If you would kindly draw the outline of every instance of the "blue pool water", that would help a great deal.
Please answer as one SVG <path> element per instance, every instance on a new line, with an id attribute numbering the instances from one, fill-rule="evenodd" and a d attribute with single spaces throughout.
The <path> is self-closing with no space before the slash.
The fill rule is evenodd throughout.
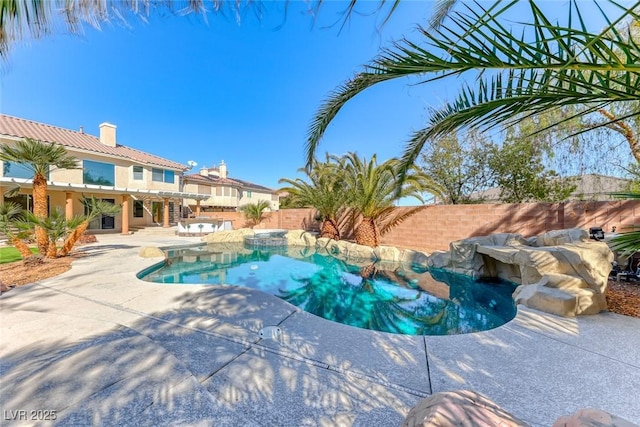
<path id="1" fill-rule="evenodd" d="M 225 284 L 249 287 L 278 297 L 306 311 L 332 321 L 357 327 L 392 333 L 414 335 L 445 335 L 467 333 L 491 329 L 506 323 L 516 315 L 516 309 L 512 296 L 516 284 L 502 281 L 488 282 L 476 281 L 468 277 L 439 270 L 427 271 L 408 264 L 390 264 L 355 266 L 330 256 L 325 256 L 299 248 L 249 249 L 239 246 L 231 249 L 227 246 L 208 245 L 199 247 L 170 251 L 166 264 L 149 268 L 138 275 L 143 280 L 161 283 L 203 284 Z"/>

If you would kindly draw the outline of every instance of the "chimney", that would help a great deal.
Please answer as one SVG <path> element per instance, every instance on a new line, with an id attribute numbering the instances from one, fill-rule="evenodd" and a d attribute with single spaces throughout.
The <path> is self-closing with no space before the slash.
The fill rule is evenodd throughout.
<path id="1" fill-rule="evenodd" d="M 83 126 L 80 126 L 79 131 L 79 133 L 84 134 L 84 130 Z"/>
<path id="2" fill-rule="evenodd" d="M 203 176 L 208 177 L 209 175 L 209 171 L 207 167 L 203 166 L 200 170 L 200 175 Z"/>
<path id="3" fill-rule="evenodd" d="M 227 178 L 227 168 L 225 163 L 223 159 L 220 164 L 219 169 L 220 178 Z"/>
<path id="4" fill-rule="evenodd" d="M 116 126 L 106 122 L 99 125 L 100 131 L 100 135 L 99 139 L 102 144 L 112 147 L 116 147 Z"/>

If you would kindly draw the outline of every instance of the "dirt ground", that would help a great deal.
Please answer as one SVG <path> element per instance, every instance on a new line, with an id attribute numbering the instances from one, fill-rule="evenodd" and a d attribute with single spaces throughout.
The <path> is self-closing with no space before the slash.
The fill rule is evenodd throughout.
<path id="1" fill-rule="evenodd" d="M 78 255 L 52 259 L 46 259 L 43 264 L 35 266 L 24 266 L 21 261 L 5 264 L 0 264 L 0 290 L 4 292 L 13 285 L 19 286 L 58 275 L 70 269 L 73 261 L 77 259 Z M 618 282 L 610 280 L 606 295 L 607 300 L 610 311 L 620 314 L 640 318 L 640 282 Z"/>

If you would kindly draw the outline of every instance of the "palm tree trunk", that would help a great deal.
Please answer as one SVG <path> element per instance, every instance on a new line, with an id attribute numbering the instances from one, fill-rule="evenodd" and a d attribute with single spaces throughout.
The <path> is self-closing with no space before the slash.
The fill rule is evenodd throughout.
<path id="1" fill-rule="evenodd" d="M 335 220 L 331 219 L 325 219 L 322 224 L 320 237 L 325 237 L 336 240 L 340 240 L 340 233 L 337 225 Z"/>
<path id="2" fill-rule="evenodd" d="M 23 260 L 31 257 L 34 256 L 30 249 L 25 242 L 21 239 L 15 236 L 11 236 L 10 241 L 13 246 L 18 250 Z"/>
<path id="3" fill-rule="evenodd" d="M 356 243 L 362 245 L 372 247 L 378 247 L 380 240 L 380 233 L 376 223 L 373 219 L 369 218 L 363 218 L 361 222 L 357 227 L 354 232 L 354 236 Z"/>
<path id="4" fill-rule="evenodd" d="M 60 251 L 60 256 L 66 256 L 73 248 L 82 235 L 87 229 L 89 225 L 89 221 L 85 220 L 66 238 Z"/>
<path id="5" fill-rule="evenodd" d="M 56 242 L 50 242 L 48 247 L 47 254 L 47 258 L 56 258 L 57 256 L 57 249 Z"/>
<path id="6" fill-rule="evenodd" d="M 41 220 L 47 218 L 48 214 L 47 189 L 47 185 L 46 176 L 39 174 L 35 174 L 33 181 L 33 205 L 34 215 Z M 49 242 L 48 236 L 46 230 L 36 225 L 35 230 L 36 241 L 39 251 L 42 256 L 47 256 L 48 252 Z"/>

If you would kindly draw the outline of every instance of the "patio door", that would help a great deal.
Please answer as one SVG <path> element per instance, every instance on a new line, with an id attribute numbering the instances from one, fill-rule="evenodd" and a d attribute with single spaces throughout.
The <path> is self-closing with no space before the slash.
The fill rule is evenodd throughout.
<path id="1" fill-rule="evenodd" d="M 160 225 L 163 221 L 163 210 L 164 210 L 162 202 L 152 202 L 152 221 Z"/>
<path id="2" fill-rule="evenodd" d="M 104 229 L 114 229 L 115 227 L 115 216 L 106 215 L 102 215 L 101 218 L 101 228 Z M 115 204 L 115 199 L 101 199 L 105 202 L 107 202 L 111 204 Z"/>
<path id="3" fill-rule="evenodd" d="M 101 216 L 93 220 L 89 223 L 89 229 L 104 229 L 106 230 L 115 228 L 115 216 L 101 215 Z M 115 205 L 115 199 L 102 199 L 102 201 L 110 203 Z M 85 206 L 85 215 L 88 214 L 87 208 Z"/>

